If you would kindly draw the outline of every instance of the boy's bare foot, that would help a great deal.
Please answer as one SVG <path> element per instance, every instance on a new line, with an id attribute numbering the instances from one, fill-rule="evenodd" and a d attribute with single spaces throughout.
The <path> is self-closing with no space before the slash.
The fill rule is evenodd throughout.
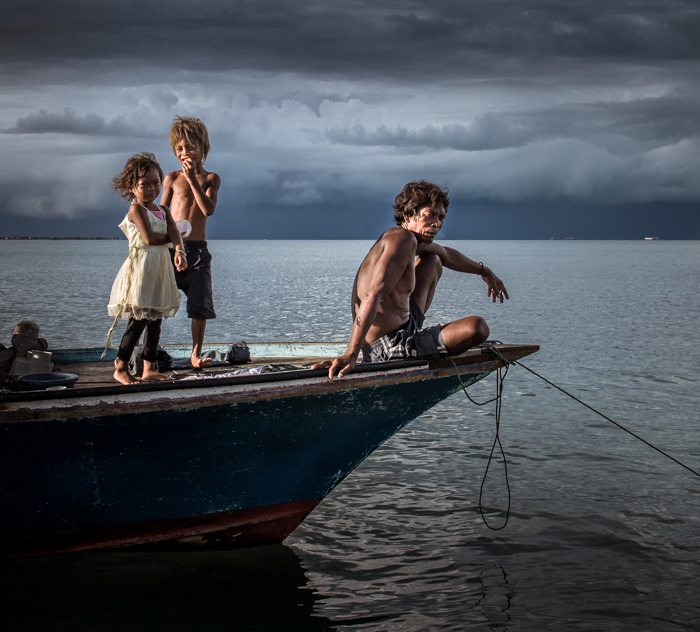
<path id="1" fill-rule="evenodd" d="M 114 373 L 114 379 L 122 384 L 126 385 L 133 384 L 137 384 L 138 380 L 129 372 L 127 367 L 117 367 Z"/>
<path id="2" fill-rule="evenodd" d="M 197 369 L 204 368 L 208 367 L 212 360 L 211 358 L 201 358 L 198 354 L 194 353 L 191 356 L 191 361 L 192 367 Z"/>

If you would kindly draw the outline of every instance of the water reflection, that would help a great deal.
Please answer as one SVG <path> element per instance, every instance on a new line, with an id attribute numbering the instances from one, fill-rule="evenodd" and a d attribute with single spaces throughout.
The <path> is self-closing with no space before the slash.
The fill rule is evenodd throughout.
<path id="1" fill-rule="evenodd" d="M 475 605 L 489 625 L 489 630 L 507 630 L 506 624 L 511 620 L 509 612 L 513 592 L 508 585 L 507 573 L 502 566 L 487 564 L 482 564 L 476 576 L 467 580 L 467 584 L 473 584 L 479 595 Z"/>
<path id="2" fill-rule="evenodd" d="M 8 561 L 0 565 L 0 587 L 4 601 L 2 629 L 6 632 L 37 630 L 62 630 L 99 632 L 105 630 L 190 630 L 201 628 L 211 631 L 276 630 L 314 632 L 337 630 L 337 625 L 350 625 L 371 619 L 335 621 L 314 614 L 316 604 L 324 597 L 310 587 L 301 560 L 293 550 L 281 544 L 238 551 L 203 553 L 149 553 L 105 552 Z"/>

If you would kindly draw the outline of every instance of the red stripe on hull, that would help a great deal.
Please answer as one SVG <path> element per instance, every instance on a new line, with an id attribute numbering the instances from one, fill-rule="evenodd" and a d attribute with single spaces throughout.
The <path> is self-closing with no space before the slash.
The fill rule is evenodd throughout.
<path id="1" fill-rule="evenodd" d="M 94 530 L 76 533 L 34 536 L 4 535 L 4 547 L 0 552 L 0 558 L 15 558 L 126 547 L 150 548 L 155 550 L 200 549 L 204 550 L 237 548 L 282 542 L 316 506 L 320 500 L 306 500 L 194 517 L 127 526 L 111 530 Z"/>

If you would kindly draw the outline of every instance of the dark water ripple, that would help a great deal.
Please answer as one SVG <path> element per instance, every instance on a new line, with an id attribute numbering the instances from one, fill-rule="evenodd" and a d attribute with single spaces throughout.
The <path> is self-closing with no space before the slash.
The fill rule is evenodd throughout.
<path id="1" fill-rule="evenodd" d="M 334 491 L 283 545 L 239 552 L 207 554 L 100 553 L 15 562 L 0 567 L 4 603 L 3 630 L 393 630 L 612 630 L 676 631 L 700 629 L 700 480 L 520 368 L 512 368 L 505 382 L 501 436 L 508 460 L 512 503 L 508 525 L 503 531 L 488 531 L 479 514 L 478 495 L 494 433 L 493 405 L 473 406 L 459 393 L 422 416 L 380 448 Z M 479 313 L 489 321 L 493 337 L 508 342 L 537 342 L 543 349 L 524 363 L 699 471 L 700 347 L 698 340 L 700 242 L 652 242 L 462 242 L 451 244 L 494 268 L 505 280 L 512 300 L 507 305 L 490 305 L 479 281 L 446 270 L 428 321 L 446 322 L 468 313 Z M 346 340 L 350 331 L 349 292 L 355 271 L 371 242 L 213 242 L 217 320 L 209 325 L 207 340 Z M 53 346 L 100 346 L 110 323 L 104 309 L 111 282 L 125 255 L 124 242 L 1 242 L 0 341 L 7 342 L 17 319 L 36 319 Z M 490 466 L 482 500 L 490 523 L 501 525 L 508 498 L 499 457 Z M 190 323 L 180 315 L 164 325 L 164 341 L 188 340 Z M 493 395 L 492 377 L 470 389 L 479 401 Z"/>

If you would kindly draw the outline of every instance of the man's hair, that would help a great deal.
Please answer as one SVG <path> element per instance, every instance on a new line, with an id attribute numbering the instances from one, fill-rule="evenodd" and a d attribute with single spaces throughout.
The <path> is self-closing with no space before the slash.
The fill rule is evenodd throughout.
<path id="1" fill-rule="evenodd" d="M 177 144 L 183 140 L 191 144 L 197 144 L 202 151 L 203 162 L 205 160 L 211 148 L 209 138 L 208 131 L 204 123 L 199 118 L 190 117 L 176 116 L 170 131 L 169 139 L 173 152 Z"/>
<path id="2" fill-rule="evenodd" d="M 411 182 L 406 185 L 400 194 L 396 196 L 394 204 L 394 218 L 397 225 L 402 226 L 405 221 L 417 215 L 422 208 L 428 207 L 432 208 L 442 206 L 446 212 L 449 204 L 448 188 L 442 188 L 434 184 L 422 180 L 417 182 Z"/>
<path id="3" fill-rule="evenodd" d="M 132 191 L 151 168 L 155 169 L 159 175 L 161 183 L 164 181 L 164 173 L 154 154 L 147 152 L 142 152 L 131 157 L 127 162 L 122 172 L 110 180 L 114 192 L 118 193 L 121 199 L 128 202 L 132 202 L 136 199 Z"/>

